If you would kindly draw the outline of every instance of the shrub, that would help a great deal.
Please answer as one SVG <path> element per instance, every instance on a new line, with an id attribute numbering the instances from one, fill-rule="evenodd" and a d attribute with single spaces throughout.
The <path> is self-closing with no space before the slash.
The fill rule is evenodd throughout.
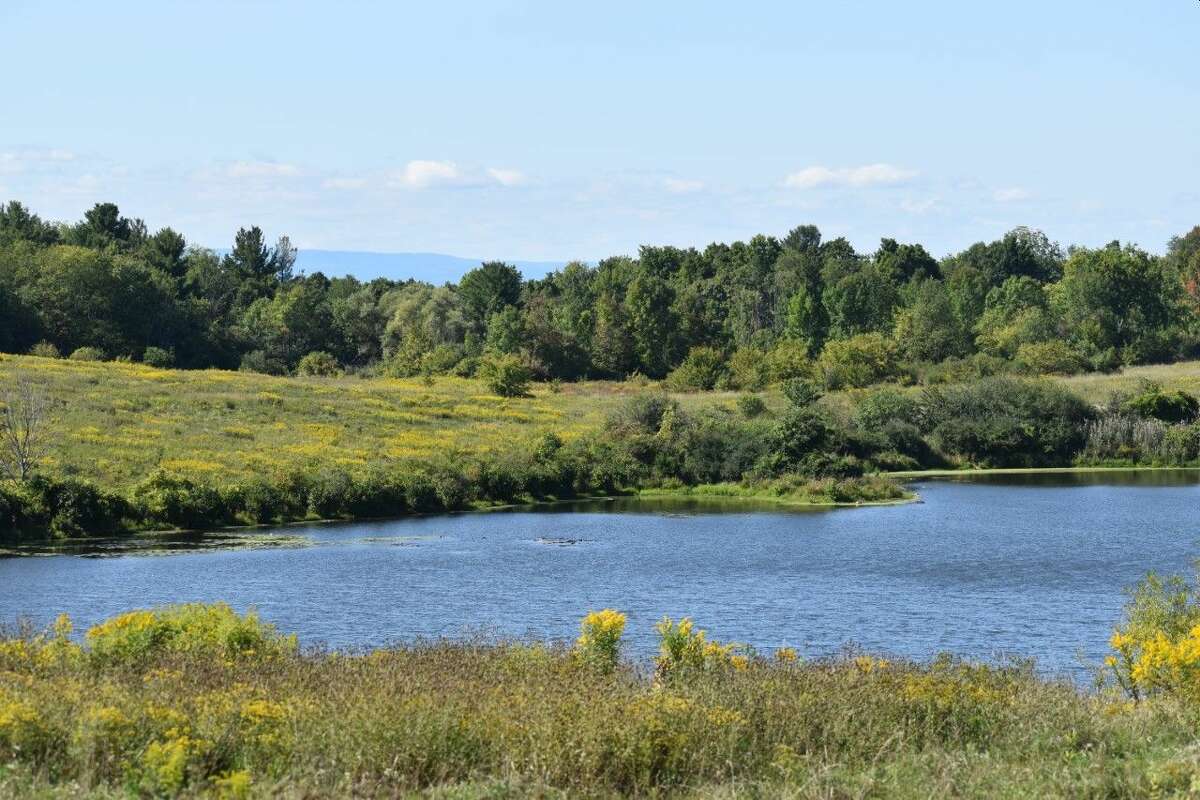
<path id="1" fill-rule="evenodd" d="M 752 391 L 757 391 L 766 387 L 771 381 L 770 365 L 764 352 L 758 348 L 750 347 L 745 347 L 737 350 L 730 358 L 727 367 L 729 372 L 731 385 L 735 388 Z"/>
<path id="2" fill-rule="evenodd" d="M 528 395 L 528 389 L 531 378 L 531 370 L 517 355 L 489 355 L 480 361 L 478 372 L 491 391 L 502 397 L 523 397 Z"/>
<path id="3" fill-rule="evenodd" d="M 1143 384 L 1139 393 L 1124 403 L 1123 409 L 1144 418 L 1150 418 L 1170 423 L 1185 423 L 1195 420 L 1200 409 L 1200 401 L 1194 396 L 1182 390 L 1165 391 L 1156 383 L 1148 382 Z"/>
<path id="4" fill-rule="evenodd" d="M 918 417 L 923 430 L 928 433 L 932 444 L 946 455 L 983 465 L 1005 467 L 1056 465 L 1068 463 L 1085 444 L 1085 423 L 1095 415 L 1090 406 L 1068 390 L 1052 382 L 995 377 L 973 384 L 947 388 L 929 387 L 922 395 Z"/>
<path id="5" fill-rule="evenodd" d="M 589 613 L 580 624 L 581 633 L 576 643 L 577 652 L 585 662 L 605 672 L 612 672 L 619 662 L 620 650 L 620 642 L 626 623 L 626 615 L 613 609 L 605 609 Z"/>
<path id="6" fill-rule="evenodd" d="M 87 346 L 77 348 L 71 353 L 69 357 L 73 361 L 95 362 L 102 361 L 106 358 L 104 352 L 98 348 Z"/>
<path id="7" fill-rule="evenodd" d="M 390 471 L 377 467 L 355 481 L 348 508 L 349 512 L 356 517 L 375 517 L 396 516 L 405 512 L 408 508 L 403 481 Z"/>
<path id="8" fill-rule="evenodd" d="M 804 378 L 792 378 L 785 381 L 782 386 L 783 394 L 793 406 L 802 408 L 816 403 L 824 395 L 821 387 L 814 382 Z"/>
<path id="9" fill-rule="evenodd" d="M 1023 344 L 1018 348 L 1014 361 L 1018 366 L 1035 375 L 1056 374 L 1075 374 L 1086 370 L 1088 365 L 1086 360 L 1065 342 L 1060 340 Z"/>
<path id="10" fill-rule="evenodd" d="M 891 421 L 911 422 L 916 419 L 918 407 L 916 399 L 909 394 L 891 387 L 884 387 L 866 394 L 861 400 L 855 410 L 855 422 L 866 431 L 880 431 Z"/>
<path id="11" fill-rule="evenodd" d="M 195 529 L 213 527 L 229 520 L 229 511 L 220 493 L 211 487 L 196 483 L 187 478 L 157 470 L 135 486 L 132 494 L 135 507 L 145 521 L 151 525 L 174 527 L 184 529 Z"/>
<path id="12" fill-rule="evenodd" d="M 264 350 L 255 350 L 245 353 L 241 358 L 239 370 L 245 372 L 252 372 L 273 375 L 282 375 L 287 372 L 286 365 L 278 359 L 268 356 Z"/>
<path id="13" fill-rule="evenodd" d="M 1193 463 L 1200 459 L 1200 422 L 1189 425 L 1176 425 L 1168 427 L 1165 432 L 1162 444 L 1162 453 L 1165 461 L 1177 465 L 1184 465 Z"/>
<path id="14" fill-rule="evenodd" d="M 313 351 L 302 357 L 296 367 L 296 374 L 303 376 L 334 376 L 340 373 L 340 367 L 335 357 L 326 351 Z"/>
<path id="15" fill-rule="evenodd" d="M 175 358 L 173 351 L 153 346 L 145 348 L 143 353 L 142 362 L 147 365 L 155 368 L 164 369 L 168 369 L 174 366 Z"/>
<path id="16" fill-rule="evenodd" d="M 678 403 L 663 392 L 645 392 L 633 396 L 628 399 L 612 413 L 607 421 L 607 430 L 637 433 L 657 433 L 668 410 L 676 412 L 680 409 Z"/>
<path id="17" fill-rule="evenodd" d="M 808 346 L 804 343 L 794 340 L 786 339 L 777 343 L 766 355 L 767 367 L 771 382 L 780 382 L 795 378 L 811 378 L 813 374 L 813 365 L 809 357 Z"/>
<path id="18" fill-rule="evenodd" d="M 280 635 L 273 625 L 261 621 L 253 611 L 241 616 L 224 603 L 174 605 L 152 610 L 133 611 L 110 619 L 88 630 L 86 636 L 91 658 L 99 664 L 142 664 L 149 660 L 169 654 L 229 659 L 252 658 L 259 660 L 293 653 L 297 646 L 295 637 Z"/>
<path id="19" fill-rule="evenodd" d="M 1115 654 L 1106 659 L 1106 663 L 1118 685 L 1135 699 L 1154 694 L 1175 694 L 1194 703 L 1200 701 L 1200 596 L 1195 585 L 1178 576 L 1163 578 L 1151 573 L 1132 590 L 1125 608 L 1123 623 L 1116 628 L 1110 641 Z"/>
<path id="20" fill-rule="evenodd" d="M 656 626 L 660 641 L 659 653 L 656 659 L 658 674 L 665 679 L 686 679 L 702 672 L 729 667 L 744 669 L 748 662 L 746 656 L 738 653 L 738 644 L 723 644 L 714 640 L 709 640 L 704 630 L 696 629 L 690 618 L 683 618 L 677 623 L 665 616 Z"/>
<path id="21" fill-rule="evenodd" d="M 69 538 L 110 533 L 120 528 L 123 520 L 130 512 L 124 499 L 117 495 L 103 491 L 84 481 L 72 478 L 53 480 L 38 476 L 29 481 L 29 492 L 34 498 L 34 503 L 46 520 L 46 527 L 51 535 L 58 538 Z"/>
<path id="22" fill-rule="evenodd" d="M 345 516 L 354 501 L 354 485 L 350 475 L 341 469 L 330 468 L 321 470 L 309 483 L 307 490 L 308 511 L 318 517 L 324 519 Z"/>
<path id="23" fill-rule="evenodd" d="M 61 354 L 57 346 L 50 342 L 46 341 L 40 341 L 32 346 L 28 355 L 45 358 L 52 358 L 56 359 L 61 358 Z"/>
<path id="24" fill-rule="evenodd" d="M 758 417 L 765 413 L 767 409 L 766 404 L 762 398 L 756 395 L 750 394 L 738 396 L 736 401 L 739 412 L 747 419 L 753 419 Z"/>
<path id="25" fill-rule="evenodd" d="M 727 375 L 723 357 L 719 350 L 708 347 L 693 347 L 680 365 L 667 376 L 665 383 L 674 390 L 711 390 Z"/>
<path id="26" fill-rule="evenodd" d="M 879 333 L 866 333 L 842 340 L 835 340 L 827 343 L 817 363 L 817 371 L 828 389 L 848 387 L 864 387 L 898 375 L 899 367 L 896 344 Z"/>
<path id="27" fill-rule="evenodd" d="M 223 500 L 231 514 L 241 514 L 250 524 L 266 524 L 284 517 L 283 503 L 276 488 L 267 479 L 259 477 L 251 479 L 233 486 L 223 492 Z"/>

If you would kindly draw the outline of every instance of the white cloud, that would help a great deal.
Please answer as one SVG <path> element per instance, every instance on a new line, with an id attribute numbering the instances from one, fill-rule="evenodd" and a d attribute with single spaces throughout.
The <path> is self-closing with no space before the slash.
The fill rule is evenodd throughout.
<path id="1" fill-rule="evenodd" d="M 230 178 L 259 178 L 282 177 L 294 177 L 300 174 L 299 168 L 294 165 L 285 163 L 258 161 L 237 161 L 228 166 L 226 173 Z"/>
<path id="2" fill-rule="evenodd" d="M 485 171 L 495 182 L 507 187 L 519 186 L 527 182 L 527 176 L 523 173 L 514 169 L 489 168 Z"/>
<path id="3" fill-rule="evenodd" d="M 322 182 L 322 188 L 336 190 L 355 190 L 365 188 L 369 182 L 365 178 L 361 178 L 342 177 L 340 178 L 328 178 Z"/>
<path id="4" fill-rule="evenodd" d="M 26 149 L 22 150 L 0 152 L 0 172 L 13 173 L 22 172 L 30 168 L 44 167 L 48 165 L 74 161 L 76 157 L 73 152 L 61 149 Z"/>
<path id="5" fill-rule="evenodd" d="M 998 189 L 993 194 L 993 199 L 997 202 L 1005 203 L 1008 202 L 1018 202 L 1031 198 L 1030 192 L 1020 187 L 1010 187 L 1012 188 Z"/>
<path id="6" fill-rule="evenodd" d="M 919 200 L 907 198 L 900 201 L 900 208 L 906 212 L 918 215 L 924 214 L 932 210 L 936 209 L 938 204 L 936 198 L 927 198 Z"/>
<path id="7" fill-rule="evenodd" d="M 825 186 L 834 186 L 859 188 L 902 183 L 916 176 L 918 172 L 882 163 L 854 167 L 834 168 L 823 166 L 809 166 L 785 177 L 784 185 L 789 188 L 807 189 Z"/>
<path id="8" fill-rule="evenodd" d="M 450 185 L 460 183 L 463 177 L 459 168 L 454 162 L 446 161 L 420 160 L 411 160 L 395 177 L 396 182 L 405 187 L 416 189 L 423 189 L 438 185 Z"/>
<path id="9" fill-rule="evenodd" d="M 663 180 L 663 186 L 669 192 L 677 194 L 682 194 L 698 192 L 704 189 L 704 183 L 698 180 L 684 179 L 668 177 Z"/>

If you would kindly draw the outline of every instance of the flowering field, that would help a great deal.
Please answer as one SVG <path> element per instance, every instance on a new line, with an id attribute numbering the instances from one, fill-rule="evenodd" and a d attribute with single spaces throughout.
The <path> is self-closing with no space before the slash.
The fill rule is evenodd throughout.
<path id="1" fill-rule="evenodd" d="M 455 455 L 484 456 L 522 449 L 542 434 L 551 431 L 566 441 L 599 427 L 610 409 L 639 388 L 630 384 L 595 382 L 564 385 L 558 393 L 536 384 L 529 398 L 503 398 L 489 393 L 481 381 L 439 376 L 430 386 L 419 379 L 275 377 L 243 372 L 162 370 L 140 364 L 75 361 L 0 354 L 0 390 L 22 375 L 43 386 L 54 404 L 50 426 L 54 445 L 46 466 L 51 474 L 84 478 L 106 488 L 119 490 L 135 483 L 158 468 L 218 486 L 291 467 L 336 466 L 353 473 L 371 464 L 425 460 Z M 683 396 L 685 404 L 730 401 L 730 396 Z"/>
<path id="2" fill-rule="evenodd" d="M 617 796 L 760 797 L 1100 797 L 1191 796 L 1200 767 L 1194 750 L 1195 698 L 1148 684 L 1137 702 L 1115 685 L 1094 693 L 1037 677 L 1027 665 L 976 665 L 945 657 L 919 665 L 857 654 L 811 663 L 790 649 L 768 654 L 709 640 L 690 620 L 660 622 L 661 649 L 654 664 L 635 665 L 619 658 L 626 617 L 611 608 L 588 615 L 575 644 L 432 643 L 352 654 L 307 651 L 253 615 L 239 616 L 226 606 L 190 606 L 127 613 L 75 637 L 65 616 L 47 632 L 0 636 L 0 796 L 390 797 L 417 794 L 456 798 Z M 1135 661 L 1130 638 L 1116 642 Z"/>

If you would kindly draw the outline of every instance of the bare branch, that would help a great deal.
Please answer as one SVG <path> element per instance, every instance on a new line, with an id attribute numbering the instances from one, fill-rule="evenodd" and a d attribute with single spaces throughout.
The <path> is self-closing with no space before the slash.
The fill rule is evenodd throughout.
<path id="1" fill-rule="evenodd" d="M 16 385 L 0 394 L 0 472 L 7 478 L 23 481 L 29 479 L 38 467 L 49 449 L 49 440 L 46 429 L 51 404 L 42 387 L 21 376 L 17 381 Z"/>

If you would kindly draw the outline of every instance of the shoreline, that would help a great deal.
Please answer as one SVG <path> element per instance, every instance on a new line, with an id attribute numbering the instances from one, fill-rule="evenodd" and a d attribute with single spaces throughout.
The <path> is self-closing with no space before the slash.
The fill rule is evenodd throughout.
<path id="1" fill-rule="evenodd" d="M 1008 468 L 978 468 L 915 470 L 897 471 L 878 473 L 879 477 L 908 481 L 913 479 L 963 476 L 990 475 L 1083 474 L 1134 472 L 1161 472 L 1200 471 L 1200 466 L 1074 466 L 1068 467 Z"/>

